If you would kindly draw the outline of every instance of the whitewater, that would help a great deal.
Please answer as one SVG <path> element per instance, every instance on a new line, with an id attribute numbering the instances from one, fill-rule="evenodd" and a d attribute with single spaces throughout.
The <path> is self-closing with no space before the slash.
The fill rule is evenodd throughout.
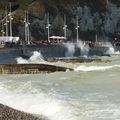
<path id="1" fill-rule="evenodd" d="M 70 63 L 61 63 L 63 62 L 51 63 L 55 65 L 69 67 L 74 69 L 74 71 L 58 72 L 48 74 L 22 75 L 0 75 L 0 103 L 22 111 L 26 112 L 40 116 L 42 115 L 48 118 L 48 120 L 119 120 L 120 116 L 120 93 L 119 95 L 120 87 L 120 57 L 111 57 L 112 62 L 106 63 L 94 63 L 96 62 L 82 64 L 78 63 L 74 64 Z M 17 58 L 17 62 L 20 64 L 25 63 L 46 63 L 41 56 L 41 54 L 34 52 L 32 57 L 28 60 L 21 58 Z"/>

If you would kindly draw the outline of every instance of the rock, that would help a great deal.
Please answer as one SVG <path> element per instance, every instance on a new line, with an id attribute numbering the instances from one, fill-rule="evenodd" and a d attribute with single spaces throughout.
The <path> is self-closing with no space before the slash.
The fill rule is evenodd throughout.
<path id="1" fill-rule="evenodd" d="M 16 110 L 7 106 L 0 104 L 0 120 L 47 120 L 49 119 L 45 119 L 45 118 L 41 116 L 41 118 L 35 116 L 21 111 Z"/>

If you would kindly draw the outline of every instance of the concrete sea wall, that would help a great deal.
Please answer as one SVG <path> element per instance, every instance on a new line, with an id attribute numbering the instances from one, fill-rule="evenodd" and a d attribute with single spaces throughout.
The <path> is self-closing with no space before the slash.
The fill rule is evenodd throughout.
<path id="1" fill-rule="evenodd" d="M 70 70 L 72 71 L 73 69 L 62 67 L 50 65 L 44 64 L 0 64 L 0 74 L 34 74 L 45 73 L 58 72 L 63 71 L 64 72 L 69 69 Z"/>
<path id="2" fill-rule="evenodd" d="M 81 52 L 80 48 L 75 44 L 72 44 L 72 49 L 71 46 L 70 47 L 68 43 L 67 45 L 69 46 L 66 46 L 62 44 L 58 45 L 35 45 L 19 46 L 7 47 L 0 49 L 0 64 L 15 64 L 16 62 L 16 58 L 20 57 L 20 56 L 28 58 L 32 56 L 34 51 L 36 51 L 40 52 L 45 59 L 53 57 L 77 57 L 81 56 Z M 104 55 L 104 53 L 109 49 L 104 47 L 103 48 L 99 47 L 92 47 L 94 48 L 90 48 L 87 54 L 89 56 L 96 55 L 100 56 Z M 84 53 L 84 51 L 82 51 L 83 53 Z M 82 56 L 83 55 L 85 54 L 82 54 Z"/>
<path id="3" fill-rule="evenodd" d="M 81 57 L 77 58 L 48 58 L 47 61 L 50 62 L 58 62 L 59 61 L 69 63 L 85 63 L 96 62 L 98 63 L 101 62 L 99 63 L 104 62 L 110 62 L 112 61 L 108 59 L 104 60 L 106 59 L 96 58 L 88 58 Z"/>

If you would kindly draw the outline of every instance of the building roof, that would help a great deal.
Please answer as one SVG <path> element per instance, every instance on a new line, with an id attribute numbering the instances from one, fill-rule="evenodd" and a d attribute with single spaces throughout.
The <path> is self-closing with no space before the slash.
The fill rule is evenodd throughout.
<path id="1" fill-rule="evenodd" d="M 7 42 L 18 42 L 19 41 L 19 37 L 10 37 L 2 36 L 4 37 L 0 37 L 0 41 Z"/>
<path id="2" fill-rule="evenodd" d="M 52 36 L 48 38 L 52 39 L 65 39 L 65 37 L 61 36 Z"/>

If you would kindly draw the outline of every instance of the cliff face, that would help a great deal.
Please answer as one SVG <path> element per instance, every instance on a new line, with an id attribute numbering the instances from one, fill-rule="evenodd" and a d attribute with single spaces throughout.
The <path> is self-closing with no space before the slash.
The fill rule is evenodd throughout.
<path id="1" fill-rule="evenodd" d="M 95 35 L 96 31 L 97 31 L 99 38 L 105 39 L 106 36 L 112 38 L 120 31 L 120 4 L 120 0 L 108 0 L 103 0 L 57 0 L 27 0 L 23 2 L 23 0 L 12 0 L 15 1 L 11 4 L 13 4 L 12 8 L 14 12 L 13 13 L 14 20 L 13 21 L 13 28 L 14 34 L 15 36 L 19 35 L 22 38 L 24 38 L 24 22 L 23 24 L 24 18 L 24 10 L 27 8 L 29 12 L 29 20 L 31 24 L 30 25 L 31 38 L 40 40 L 41 39 L 47 39 L 47 31 L 46 27 L 47 23 L 47 14 L 49 11 L 50 15 L 50 24 L 51 22 L 50 33 L 52 35 L 56 35 L 63 36 L 64 34 L 63 29 L 64 21 L 63 17 L 65 13 L 66 14 L 67 28 L 67 37 L 71 39 L 75 39 L 76 37 L 76 28 L 75 30 L 76 24 L 76 15 L 78 15 L 79 19 L 79 27 L 80 25 L 79 33 L 79 37 L 82 39 L 95 39 Z M 4 6 L 8 3 L 6 2 L 5 4 L 5 1 L 1 0 L 0 4 L 2 7 L 0 8 L 4 8 Z M 119 37 L 119 34 L 116 35 Z"/>

